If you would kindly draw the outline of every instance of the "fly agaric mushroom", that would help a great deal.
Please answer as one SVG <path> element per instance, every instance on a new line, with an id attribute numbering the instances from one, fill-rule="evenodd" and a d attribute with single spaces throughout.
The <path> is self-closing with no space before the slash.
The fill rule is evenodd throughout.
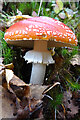
<path id="1" fill-rule="evenodd" d="M 46 65 L 49 64 L 53 64 L 54 62 L 54 61 L 51 56 L 51 54 L 48 50 L 47 48 L 50 47 L 55 47 L 68 46 L 68 47 L 72 46 L 77 45 L 77 39 L 75 35 L 69 27 L 68 27 L 63 23 L 59 21 L 52 18 L 42 16 L 40 17 L 35 17 L 20 21 L 11 26 L 6 32 L 4 37 L 7 43 L 9 44 L 18 46 L 28 48 L 34 48 L 33 50 L 29 51 L 25 54 L 24 59 L 28 61 L 28 63 L 33 63 L 32 72 L 30 82 L 32 84 L 42 84 L 44 79 L 46 69 Z"/>

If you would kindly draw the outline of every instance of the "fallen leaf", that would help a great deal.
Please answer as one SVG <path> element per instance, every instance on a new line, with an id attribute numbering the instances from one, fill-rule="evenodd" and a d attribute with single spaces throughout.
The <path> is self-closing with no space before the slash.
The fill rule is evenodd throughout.
<path id="1" fill-rule="evenodd" d="M 0 60 L 0 65 L 3 65 L 3 63 L 2 63 L 4 59 L 4 58 L 1 57 Z"/>
<path id="2" fill-rule="evenodd" d="M 70 61 L 72 65 L 80 65 L 80 55 L 75 55 Z"/>
<path id="3" fill-rule="evenodd" d="M 0 82 L 2 82 L 2 76 L 4 75 L 4 71 L 2 66 L 0 66 Z"/>
<path id="4" fill-rule="evenodd" d="M 1 85 L 0 88 L 0 118 L 3 119 L 1 118 L 5 119 L 3 118 L 7 119 L 5 118 L 9 119 L 10 119 L 10 118 L 14 120 L 14 119 L 17 117 L 13 115 L 16 108 L 11 98 L 11 94 L 8 92 L 6 91 L 8 90 L 4 89 Z"/>
<path id="5" fill-rule="evenodd" d="M 40 114 L 40 111 L 42 111 L 42 107 L 43 107 L 42 103 L 43 103 L 42 99 L 44 96 L 44 94 L 43 94 L 46 88 L 47 89 L 49 90 L 48 91 L 54 87 L 56 85 L 61 83 L 58 82 L 48 88 L 49 86 L 35 85 L 27 84 L 21 80 L 21 79 L 14 75 L 13 71 L 8 69 L 5 69 L 6 73 L 5 71 L 6 76 L 5 74 L 6 78 L 5 76 L 8 86 L 9 84 L 8 91 L 15 96 L 15 98 L 14 103 L 17 110 L 16 112 L 16 116 L 17 120 L 22 119 L 33 118 L 37 117 L 35 118 L 38 118 Z M 13 111 L 11 109 L 11 115 Z M 7 97 L 9 96 L 6 93 Z"/>
<path id="6" fill-rule="evenodd" d="M 5 69 L 8 69 L 13 70 L 14 66 L 13 63 L 11 63 L 6 65 L 5 64 Z"/>
<path id="7" fill-rule="evenodd" d="M 9 85 L 10 80 L 13 78 L 13 74 L 14 75 L 12 70 L 6 69 L 5 68 L 6 74 L 6 80 Z"/>
<path id="8" fill-rule="evenodd" d="M 3 63 L 2 63 L 4 59 L 4 58 L 1 57 L 0 60 L 0 82 L 2 82 L 2 76 L 4 73 L 4 69 L 5 67 Z"/>
<path id="9" fill-rule="evenodd" d="M 24 82 L 19 78 L 17 76 L 13 75 L 13 77 L 10 81 L 9 84 L 10 86 L 16 94 L 18 98 L 21 98 L 21 100 L 24 96 L 27 97 L 30 95 L 30 85 L 25 83 L 26 82 Z"/>
<path id="10" fill-rule="evenodd" d="M 2 81 L 2 76 L 6 73 L 4 72 L 8 73 L 6 75 L 7 78 L 6 79 L 9 84 L 9 81 L 11 80 L 8 80 L 12 78 L 13 74 L 12 70 L 11 72 L 12 69 L 13 71 L 14 66 L 13 63 L 8 64 L 6 65 L 2 64 L 3 60 L 4 59 L 0 59 L 0 81 Z M 11 69 L 11 70 L 9 70 L 7 69 Z M 6 69 L 6 70 L 5 71 L 5 69 Z"/>
<path id="11" fill-rule="evenodd" d="M 44 85 L 43 86 L 41 85 L 31 85 L 30 87 L 32 99 L 33 98 L 36 100 L 40 100 L 45 96 L 41 93 L 45 92 L 43 91 L 49 87 Z"/>
<path id="12" fill-rule="evenodd" d="M 64 96 L 63 103 L 65 105 L 67 117 L 69 114 L 71 117 L 75 117 L 73 116 L 78 113 L 78 108 L 79 110 L 78 106 L 75 106 L 74 101 L 70 98 L 72 98 L 72 93 L 69 91 L 65 91 L 63 95 Z"/>

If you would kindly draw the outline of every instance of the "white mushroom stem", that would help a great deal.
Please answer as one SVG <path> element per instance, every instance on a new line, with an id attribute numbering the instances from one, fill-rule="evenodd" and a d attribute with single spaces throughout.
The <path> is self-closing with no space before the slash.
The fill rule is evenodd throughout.
<path id="1" fill-rule="evenodd" d="M 33 63 L 32 71 L 30 81 L 31 84 L 43 84 L 43 82 L 45 74 L 46 68 L 46 64 L 37 63 Z"/>
<path id="2" fill-rule="evenodd" d="M 40 41 L 36 40 L 34 42 L 34 50 L 32 50 L 26 53 L 24 57 L 25 60 L 28 60 L 28 63 L 33 62 L 32 71 L 30 81 L 31 84 L 43 84 L 44 79 L 45 75 L 46 67 L 47 64 L 51 64 L 55 62 L 54 61 L 52 58 L 51 54 L 47 49 L 47 41 L 39 40 Z"/>
<path id="3" fill-rule="evenodd" d="M 42 63 L 44 61 L 41 61 L 41 63 L 35 63 L 33 63 L 32 71 L 31 76 L 30 83 L 35 84 L 42 84 L 44 79 L 46 68 L 46 64 L 44 64 Z M 41 53 L 46 52 L 48 52 L 47 47 L 47 41 L 34 41 L 34 51 L 41 52 Z"/>

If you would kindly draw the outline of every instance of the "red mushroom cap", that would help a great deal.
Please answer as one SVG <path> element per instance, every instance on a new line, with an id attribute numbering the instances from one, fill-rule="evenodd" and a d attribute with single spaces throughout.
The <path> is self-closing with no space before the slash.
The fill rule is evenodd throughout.
<path id="1" fill-rule="evenodd" d="M 8 43 L 10 44 L 19 46 L 24 47 L 29 47 L 29 48 L 33 47 L 33 44 L 34 40 L 47 40 L 48 42 L 48 47 L 53 47 L 60 46 L 58 47 L 65 46 L 70 46 L 77 45 L 77 39 L 75 35 L 69 27 L 68 27 L 63 23 L 59 21 L 52 18 L 42 16 L 40 17 L 34 17 L 24 20 L 18 22 L 13 25 L 8 29 L 7 30 L 5 34 L 4 38 L 7 42 Z"/>

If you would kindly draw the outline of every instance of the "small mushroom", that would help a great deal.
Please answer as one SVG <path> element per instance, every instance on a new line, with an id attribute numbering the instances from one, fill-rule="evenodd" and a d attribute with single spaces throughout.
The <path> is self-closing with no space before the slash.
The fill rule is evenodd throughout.
<path id="1" fill-rule="evenodd" d="M 24 59 L 28 61 L 28 63 L 30 63 L 32 62 L 33 64 L 31 76 L 30 83 L 33 84 L 43 84 L 44 76 L 45 76 L 46 66 L 48 64 L 52 64 L 54 63 L 54 59 L 53 61 L 51 54 L 48 50 L 47 48 L 52 47 L 61 47 L 68 46 L 68 47 L 77 45 L 77 39 L 75 35 L 69 27 L 68 27 L 63 23 L 59 21 L 52 18 L 47 17 L 43 16 L 39 17 L 35 17 L 24 20 L 22 20 L 16 23 L 9 28 L 6 32 L 4 37 L 7 43 L 9 44 L 18 46 L 28 48 L 33 48 L 33 50 L 29 51 L 25 54 Z"/>

